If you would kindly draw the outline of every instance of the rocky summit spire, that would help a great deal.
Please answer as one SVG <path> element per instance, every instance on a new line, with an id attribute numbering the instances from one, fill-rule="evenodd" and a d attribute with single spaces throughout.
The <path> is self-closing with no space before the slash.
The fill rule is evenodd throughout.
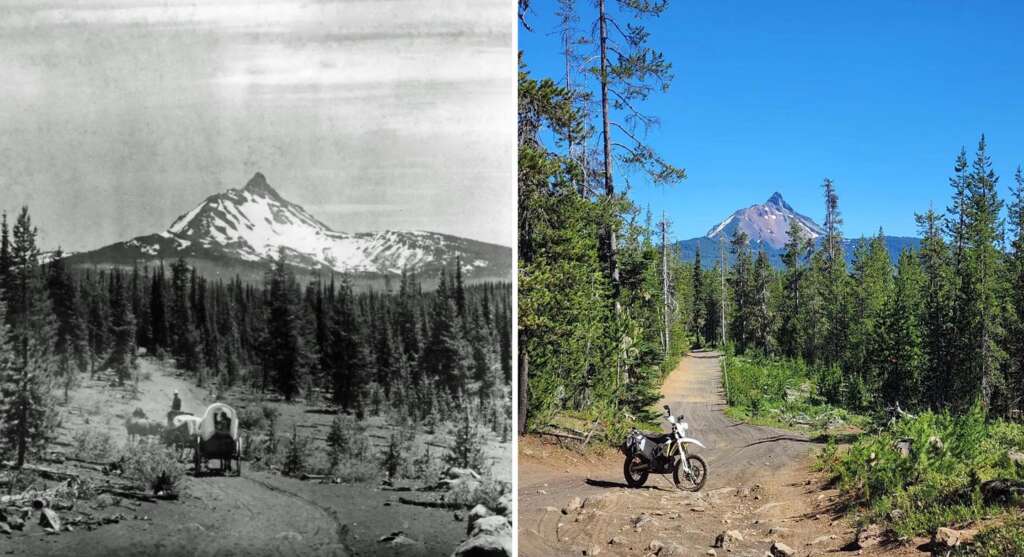
<path id="1" fill-rule="evenodd" d="M 771 197 L 767 200 L 766 205 L 773 205 L 786 210 L 793 211 L 793 209 L 783 198 L 782 194 L 776 191 Z"/>
<path id="2" fill-rule="evenodd" d="M 243 189 L 254 194 L 261 194 L 268 195 L 275 198 L 280 198 L 279 194 L 270 186 L 265 177 L 261 172 L 256 172 Z"/>

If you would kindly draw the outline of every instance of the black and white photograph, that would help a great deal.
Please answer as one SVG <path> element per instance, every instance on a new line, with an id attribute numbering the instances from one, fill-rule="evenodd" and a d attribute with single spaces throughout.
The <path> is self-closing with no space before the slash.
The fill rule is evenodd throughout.
<path id="1" fill-rule="evenodd" d="M 0 553 L 18 555 L 323 555 L 513 555 L 513 248 L 516 242 L 516 5 L 510 1 L 0 0 L 0 411 Z"/>

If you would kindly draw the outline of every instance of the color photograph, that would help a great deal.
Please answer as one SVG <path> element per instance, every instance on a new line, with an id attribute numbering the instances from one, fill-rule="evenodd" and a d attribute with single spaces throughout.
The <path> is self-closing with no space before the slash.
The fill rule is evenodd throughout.
<path id="1" fill-rule="evenodd" d="M 1024 528 L 1019 512 L 1024 488 L 1024 161 L 1024 59 L 1017 29 L 1022 7 L 1008 2 L 790 2 L 772 3 L 609 0 L 519 0 L 518 503 L 518 555 L 651 556 L 1024 555 Z"/>

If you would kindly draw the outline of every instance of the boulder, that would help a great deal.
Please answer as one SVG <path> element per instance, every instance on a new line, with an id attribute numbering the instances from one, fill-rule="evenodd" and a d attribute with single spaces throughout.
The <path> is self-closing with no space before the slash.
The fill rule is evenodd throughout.
<path id="1" fill-rule="evenodd" d="M 378 539 L 378 543 L 393 546 L 405 546 L 418 545 L 420 542 L 408 537 L 401 531 L 395 531 L 388 535 L 382 537 Z"/>
<path id="2" fill-rule="evenodd" d="M 477 481 L 481 481 L 481 476 L 474 470 L 466 468 L 451 467 L 444 472 L 443 478 L 451 480 L 464 479 L 469 478 Z"/>
<path id="3" fill-rule="evenodd" d="M 894 448 L 900 456 L 902 458 L 908 458 L 911 453 L 912 440 L 908 439 L 902 439 L 894 443 Z"/>
<path id="4" fill-rule="evenodd" d="M 500 514 L 510 519 L 512 518 L 513 501 L 511 493 L 506 493 L 499 498 L 494 508 L 495 514 Z"/>
<path id="5" fill-rule="evenodd" d="M 792 557 L 796 555 L 796 552 L 791 548 L 783 543 L 779 542 L 773 542 L 772 546 L 771 546 L 769 551 L 772 557 Z"/>
<path id="6" fill-rule="evenodd" d="M 478 504 L 474 508 L 470 510 L 467 520 L 467 535 L 469 535 L 472 531 L 476 522 L 483 518 L 489 517 L 494 515 L 493 512 L 482 504 Z"/>
<path id="7" fill-rule="evenodd" d="M 648 550 L 656 555 L 664 548 L 664 544 L 659 540 L 652 540 L 648 546 Z"/>
<path id="8" fill-rule="evenodd" d="M 944 444 L 942 440 L 937 436 L 929 436 L 928 443 L 929 447 L 937 451 L 942 451 L 944 448 Z"/>
<path id="9" fill-rule="evenodd" d="M 569 514 L 573 512 L 579 511 L 583 506 L 583 502 L 581 498 L 577 496 L 573 496 L 568 502 L 564 508 L 563 506 L 562 513 L 565 514 Z"/>
<path id="10" fill-rule="evenodd" d="M 1018 451 L 1012 450 L 1007 451 L 1007 456 L 1011 463 L 1020 466 L 1024 466 L 1024 453 Z"/>
<path id="11" fill-rule="evenodd" d="M 1015 503 L 1020 504 L 1024 503 L 1024 481 L 1011 479 L 996 479 L 983 482 L 979 488 L 986 502 L 991 503 Z"/>
<path id="12" fill-rule="evenodd" d="M 6 523 L 12 528 L 16 530 L 20 530 L 24 529 L 25 523 L 24 519 L 18 516 L 11 514 L 9 514 L 6 519 Z"/>
<path id="13" fill-rule="evenodd" d="M 513 555 L 511 531 L 506 535 L 482 535 L 469 538 L 454 550 L 452 557 L 512 557 Z"/>
<path id="14" fill-rule="evenodd" d="M 12 534 L 12 530 L 10 526 L 5 522 L 0 522 L 0 532 L 4 533 L 9 535 Z"/>
<path id="15" fill-rule="evenodd" d="M 498 515 L 479 518 L 473 525 L 470 533 L 470 537 L 475 537 L 481 535 L 507 535 L 511 536 L 511 526 L 509 521 L 505 517 Z"/>
<path id="16" fill-rule="evenodd" d="M 933 537 L 933 544 L 943 547 L 950 548 L 954 547 L 960 544 L 960 532 L 946 527 L 939 527 L 936 531 Z"/>

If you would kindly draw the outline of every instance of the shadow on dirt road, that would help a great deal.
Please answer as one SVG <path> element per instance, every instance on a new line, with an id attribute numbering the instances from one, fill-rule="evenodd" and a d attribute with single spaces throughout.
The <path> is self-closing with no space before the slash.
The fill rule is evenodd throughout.
<path id="1" fill-rule="evenodd" d="M 657 555 L 703 555 L 725 529 L 744 531 L 746 540 L 733 543 L 734 554 L 762 555 L 774 539 L 785 539 L 787 543 L 803 545 L 809 538 L 821 536 L 830 526 L 834 532 L 846 526 L 816 523 L 818 488 L 810 482 L 809 455 L 816 441 L 791 432 L 737 422 L 727 417 L 721 382 L 720 355 L 716 352 L 691 352 L 664 381 L 661 404 L 669 404 L 677 416 L 683 415 L 690 426 L 690 434 L 704 443 L 708 449 L 692 448 L 708 462 L 708 483 L 698 495 L 677 490 L 668 478 L 653 474 L 644 489 L 627 489 L 622 478 L 622 454 L 610 450 L 599 456 L 581 455 L 526 438 L 520 440 L 519 477 L 519 553 L 527 557 L 558 555 L 643 555 L 651 553 L 649 544 L 656 540 L 665 547 Z M 798 529 L 793 521 L 805 521 Z"/>

